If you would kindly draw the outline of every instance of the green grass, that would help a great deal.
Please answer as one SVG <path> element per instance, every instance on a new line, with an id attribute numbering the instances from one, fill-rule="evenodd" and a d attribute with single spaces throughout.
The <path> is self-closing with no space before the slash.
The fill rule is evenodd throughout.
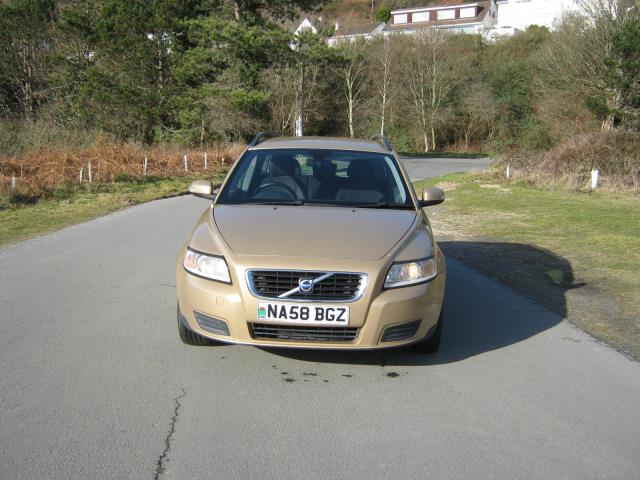
<path id="1" fill-rule="evenodd" d="M 133 180 L 120 183 L 104 184 L 63 185 L 51 193 L 49 198 L 36 200 L 28 197 L 14 198 L 0 197 L 0 245 L 16 242 L 92 219 L 129 206 L 157 199 L 179 195 L 187 191 L 190 178 L 165 179 L 157 178 L 148 178 L 140 181 Z M 213 181 L 220 181 L 222 177 L 216 177 Z"/>
<path id="2" fill-rule="evenodd" d="M 631 196 L 606 193 L 585 193 L 561 191 L 529 185 L 523 182 L 507 182 L 500 175 L 486 172 L 474 174 L 455 174 L 416 183 L 416 192 L 425 186 L 439 184 L 446 190 L 447 199 L 443 209 L 431 208 L 429 212 L 442 235 L 482 241 L 489 245 L 493 242 L 514 258 L 500 258 L 500 252 L 490 255 L 491 262 L 470 258 L 473 265 L 533 297 L 552 308 L 557 307 L 550 299 L 553 285 L 564 290 L 564 311 L 559 311 L 589 331 L 635 355 L 640 356 L 640 215 L 640 199 Z M 458 243 L 455 250 L 464 258 L 462 243 Z M 510 249 L 507 244 L 518 244 L 518 250 Z"/>

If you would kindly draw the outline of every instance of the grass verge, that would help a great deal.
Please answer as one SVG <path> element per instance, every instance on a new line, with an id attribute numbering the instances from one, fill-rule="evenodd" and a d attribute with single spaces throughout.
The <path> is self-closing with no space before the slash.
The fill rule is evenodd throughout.
<path id="1" fill-rule="evenodd" d="M 601 339 L 636 358 L 640 358 L 640 201 L 632 196 L 596 193 L 575 193 L 532 186 L 523 182 L 507 182 L 499 175 L 489 172 L 450 175 L 416 183 L 416 191 L 427 185 L 440 185 L 447 193 L 447 202 L 441 206 L 430 208 L 429 212 L 435 233 L 446 253 L 493 277 L 534 299 Z"/>
<path id="2" fill-rule="evenodd" d="M 11 243 L 54 231 L 70 225 L 86 221 L 129 206 L 161 198 L 176 196 L 187 191 L 191 179 L 185 177 L 173 179 L 149 177 L 145 179 L 105 184 L 64 185 L 55 190 L 50 197 L 45 199 L 0 197 L 0 245 Z M 222 174 L 218 174 L 212 179 L 214 183 L 222 181 Z"/>

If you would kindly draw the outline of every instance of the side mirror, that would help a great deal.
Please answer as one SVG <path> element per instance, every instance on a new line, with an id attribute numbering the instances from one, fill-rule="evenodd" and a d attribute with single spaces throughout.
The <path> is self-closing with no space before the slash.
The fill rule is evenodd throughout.
<path id="1" fill-rule="evenodd" d="M 211 181 L 205 180 L 197 180 L 193 181 L 189 187 L 189 193 L 195 196 L 211 200 L 215 200 L 217 193 L 218 192 L 213 190 L 213 186 Z"/>
<path id="2" fill-rule="evenodd" d="M 422 195 L 422 199 L 418 201 L 421 208 L 429 206 L 437 205 L 443 203 L 445 199 L 445 194 L 443 190 L 439 188 L 434 187 L 423 189 Z"/>

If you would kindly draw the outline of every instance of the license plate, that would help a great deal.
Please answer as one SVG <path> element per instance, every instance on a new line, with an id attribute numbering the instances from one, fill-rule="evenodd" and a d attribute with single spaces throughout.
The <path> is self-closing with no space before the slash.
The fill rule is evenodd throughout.
<path id="1" fill-rule="evenodd" d="M 310 304 L 310 305 L 262 302 L 258 304 L 257 320 L 272 323 L 280 323 L 300 325 L 335 326 L 349 326 L 349 307 L 326 306 Z"/>

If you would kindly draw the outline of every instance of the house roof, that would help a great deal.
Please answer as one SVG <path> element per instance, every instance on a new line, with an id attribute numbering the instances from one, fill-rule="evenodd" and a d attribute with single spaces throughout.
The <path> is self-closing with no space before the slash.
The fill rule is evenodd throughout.
<path id="1" fill-rule="evenodd" d="M 488 13 L 491 7 L 491 0 L 480 0 L 472 2 L 465 2 L 458 0 L 438 0 L 440 1 L 430 3 L 428 6 L 411 8 L 412 9 L 395 10 L 391 13 L 409 13 L 427 10 L 442 7 L 461 7 L 478 5 L 478 13 L 475 17 L 454 19 L 417 22 L 397 24 L 388 23 L 384 29 L 385 32 L 395 31 L 414 30 L 423 28 L 436 27 L 442 26 L 442 27 L 458 25 L 473 24 L 482 22 Z"/>
<path id="2" fill-rule="evenodd" d="M 364 22 L 362 23 L 346 23 L 344 24 L 338 23 L 338 27 L 334 35 L 334 37 L 371 34 L 373 32 L 378 29 L 381 30 L 385 26 L 384 22 Z"/>
<path id="3" fill-rule="evenodd" d="M 425 5 L 419 6 L 410 7 L 394 9 L 391 12 L 391 14 L 398 13 L 405 13 L 449 7 L 458 7 L 471 6 L 477 4 L 483 3 L 487 3 L 487 0 L 440 0 L 432 0 Z"/>
<path id="4" fill-rule="evenodd" d="M 307 22 L 312 27 L 318 30 L 322 29 L 324 25 L 324 21 L 322 16 L 311 14 L 306 15 L 298 18 L 291 21 L 286 21 L 282 24 L 286 29 L 293 33 L 301 27 Z"/>

